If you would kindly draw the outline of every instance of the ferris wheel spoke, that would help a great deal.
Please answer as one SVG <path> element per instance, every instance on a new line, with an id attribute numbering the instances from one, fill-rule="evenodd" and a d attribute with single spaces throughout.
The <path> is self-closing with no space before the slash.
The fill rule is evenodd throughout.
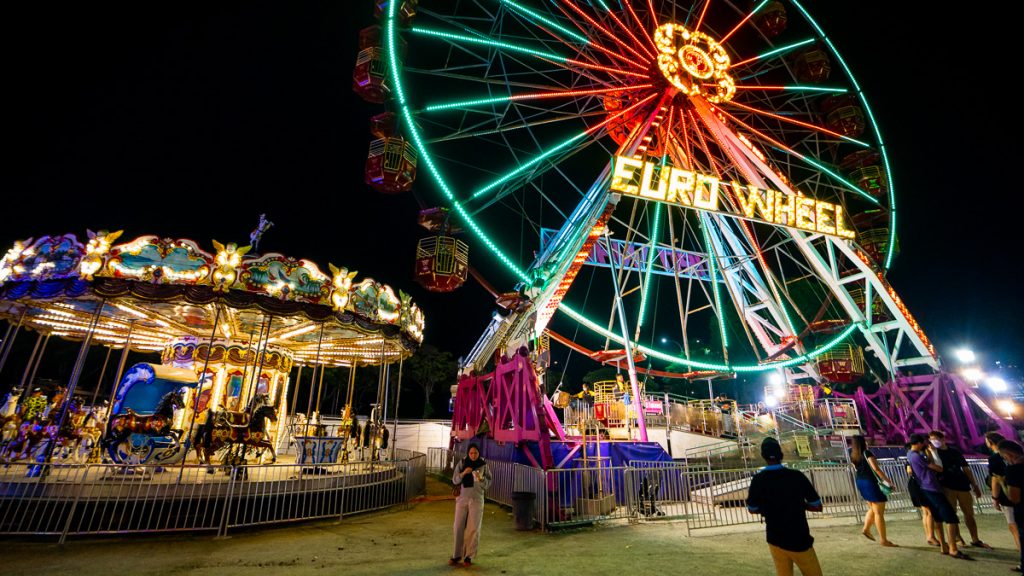
<path id="1" fill-rule="evenodd" d="M 609 9 L 607 5 L 601 0 L 598 1 L 606 11 L 607 16 L 611 18 L 618 26 L 623 31 L 627 34 L 636 46 L 640 46 L 644 51 L 652 60 L 657 58 L 657 49 L 651 37 L 644 31 L 645 35 L 651 47 L 647 46 L 636 37 L 630 27 L 623 23 L 613 11 Z M 625 0 L 625 4 L 629 5 L 628 0 Z M 632 11 L 631 5 L 629 10 Z"/>
<path id="2" fill-rule="evenodd" d="M 728 39 L 735 33 L 769 2 L 769 0 L 763 0 L 752 10 L 731 30 L 719 39 L 717 41 L 721 44 L 725 44 Z"/>
<path id="3" fill-rule="evenodd" d="M 654 50 L 653 56 L 656 58 L 657 51 L 657 47 L 651 35 L 634 9 L 633 10 L 632 3 L 628 0 L 623 0 L 623 2 L 634 21 L 636 22 L 638 27 L 643 33 L 646 39 Z M 653 17 L 653 10 L 652 15 Z"/>
<path id="4" fill-rule="evenodd" d="M 728 116 L 734 121 L 764 140 L 769 142 L 779 150 L 795 157 L 808 164 L 814 168 L 826 173 L 839 182 L 845 185 L 847 189 L 854 192 L 865 199 L 876 205 L 879 205 L 879 201 L 865 192 L 857 186 L 844 178 L 835 171 L 803 154 L 794 150 L 785 144 L 742 122 L 719 108 L 717 110 Z"/>
<path id="5" fill-rule="evenodd" d="M 629 92 L 651 88 L 653 84 L 648 83 L 617 87 L 559 90 L 511 95 L 502 97 L 480 98 L 426 105 L 420 111 L 429 112 L 469 108 L 507 102 L 516 102 L 532 100 L 564 98 L 571 98 L 616 92 Z"/>
<path id="6" fill-rule="evenodd" d="M 414 34 L 441 39 L 457 45 L 462 44 L 479 45 L 507 52 L 525 54 L 569 66 L 577 66 L 583 68 L 602 71 L 610 74 L 637 77 L 646 79 L 648 74 L 586 62 L 557 54 L 551 52 L 490 39 L 465 35 L 422 27 L 411 27 L 410 32 Z"/>
<path id="7" fill-rule="evenodd" d="M 539 163 L 600 130 L 622 115 L 628 113 L 654 99 L 657 94 L 652 93 L 635 104 L 620 111 L 616 114 L 610 115 L 603 121 L 590 127 L 583 131 L 540 153 L 532 159 L 519 165 L 518 167 L 472 193 L 470 199 L 476 199 L 529 170 Z"/>
<path id="8" fill-rule="evenodd" d="M 567 0 L 559 0 L 561 4 L 558 6 L 566 5 L 594 27 L 602 32 L 605 36 L 633 55 L 645 64 L 650 64 L 651 60 L 648 56 L 643 55 L 604 26 L 595 19 L 580 8 L 574 3 Z M 636 63 L 637 67 L 643 69 L 647 67 L 643 64 Z"/>
<path id="9" fill-rule="evenodd" d="M 823 127 L 808 123 L 781 115 L 747 106 L 732 100 L 729 104 L 759 115 L 770 117 L 777 120 L 799 126 L 838 138 L 844 141 L 852 143 L 865 148 L 872 148 L 872 145 L 865 142 L 848 137 Z M 739 120 L 734 116 L 725 111 L 720 107 L 713 107 L 713 109 L 720 111 L 738 122 Z"/>
<path id="10" fill-rule="evenodd" d="M 706 15 L 707 11 L 711 4 L 711 0 L 705 0 L 703 8 L 693 28 L 694 31 L 698 31 L 700 28 Z"/>
<path id="11" fill-rule="evenodd" d="M 539 22 L 585 45 L 591 43 L 587 37 L 571 30 L 566 27 L 559 24 L 552 19 L 511 0 L 498 0 L 503 4 L 527 18 L 531 20 L 535 25 Z M 544 29 L 550 33 L 550 30 Z"/>
<path id="12" fill-rule="evenodd" d="M 737 69 L 753 62 L 770 58 L 775 58 L 783 55 L 791 51 L 801 47 L 815 42 L 816 38 L 809 38 L 770 50 L 766 52 L 741 61 L 736 62 L 731 64 L 730 69 Z"/>

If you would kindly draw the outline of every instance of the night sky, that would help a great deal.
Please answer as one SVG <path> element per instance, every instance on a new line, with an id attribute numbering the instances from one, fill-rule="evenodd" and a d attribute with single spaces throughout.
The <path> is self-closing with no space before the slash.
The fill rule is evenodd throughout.
<path id="1" fill-rule="evenodd" d="M 205 3 L 67 4 L 20 3 L 8 18 L 5 80 L 7 140 L 14 153 L 3 175 L 1 244 L 4 251 L 16 238 L 73 232 L 84 238 L 85 229 L 125 229 L 125 239 L 145 234 L 192 238 L 211 251 L 211 239 L 244 243 L 262 211 L 275 223 L 260 249 L 347 267 L 412 293 L 427 315 L 427 341 L 458 356 L 467 352 L 489 319 L 494 301 L 473 281 L 453 295 L 431 295 L 412 282 L 413 250 L 423 231 L 415 224 L 418 202 L 411 195 L 382 196 L 362 183 L 370 116 L 382 108 L 364 103 L 350 90 L 359 29 L 373 23 L 372 1 Z M 970 9 L 911 3 L 927 13 L 891 12 L 890 6 L 908 2 L 808 0 L 806 4 L 842 53 L 871 102 L 889 148 L 897 194 L 901 251 L 889 278 L 944 356 L 960 344 L 973 346 L 986 362 L 1020 363 L 1024 346 L 1024 305 L 1017 284 L 1021 276 L 1010 250 L 1019 240 L 1021 202 L 1016 195 L 1014 146 L 1006 142 L 1020 127 L 1017 99 L 1007 87 L 1017 18 L 995 18 Z M 416 193 L 425 204 L 439 202 L 422 171 Z M 474 264 L 488 271 L 483 249 L 473 245 Z M 953 25 L 967 34 L 954 38 Z M 923 22 L 946 21 L 941 28 Z"/>

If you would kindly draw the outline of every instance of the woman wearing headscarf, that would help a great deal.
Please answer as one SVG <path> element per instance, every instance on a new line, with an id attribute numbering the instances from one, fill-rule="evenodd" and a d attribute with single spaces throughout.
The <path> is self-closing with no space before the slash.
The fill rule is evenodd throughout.
<path id="1" fill-rule="evenodd" d="M 472 565 L 472 559 L 477 554 L 484 504 L 485 492 L 492 482 L 492 476 L 488 466 L 480 454 L 479 445 L 471 443 L 467 451 L 467 455 L 454 470 L 452 481 L 457 490 L 454 524 L 454 551 L 448 564 L 455 565 L 461 561 L 468 565 Z"/>

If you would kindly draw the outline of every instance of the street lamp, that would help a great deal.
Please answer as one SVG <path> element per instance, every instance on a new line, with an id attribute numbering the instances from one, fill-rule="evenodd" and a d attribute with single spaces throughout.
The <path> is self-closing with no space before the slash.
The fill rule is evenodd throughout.
<path id="1" fill-rule="evenodd" d="M 993 376 L 985 379 L 984 383 L 995 393 L 1003 393 L 1008 390 L 1008 386 L 1005 380 L 999 377 Z"/>
<path id="2" fill-rule="evenodd" d="M 984 378 L 984 373 L 979 368 L 973 367 L 968 367 L 970 368 L 965 368 L 962 372 L 963 377 L 969 381 L 976 383 L 980 381 Z"/>
<path id="3" fill-rule="evenodd" d="M 965 348 L 961 348 L 954 351 L 955 356 L 960 363 L 967 364 L 971 363 L 976 361 L 976 354 L 972 350 Z"/>

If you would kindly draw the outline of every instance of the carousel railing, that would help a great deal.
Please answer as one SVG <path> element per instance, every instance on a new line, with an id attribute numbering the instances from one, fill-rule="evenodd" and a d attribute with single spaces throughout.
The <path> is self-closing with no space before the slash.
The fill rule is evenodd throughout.
<path id="1" fill-rule="evenodd" d="M 0 471 L 0 535 L 25 534 L 59 537 L 62 542 L 69 536 L 184 531 L 213 533 L 223 536 L 233 528 L 346 516 L 403 505 L 425 491 L 426 455 L 396 448 L 392 458 L 336 464 L 301 465 L 297 464 L 249 465 L 210 469 L 204 466 L 130 466 L 114 464 L 66 465 L 62 464 L 12 463 Z"/>

